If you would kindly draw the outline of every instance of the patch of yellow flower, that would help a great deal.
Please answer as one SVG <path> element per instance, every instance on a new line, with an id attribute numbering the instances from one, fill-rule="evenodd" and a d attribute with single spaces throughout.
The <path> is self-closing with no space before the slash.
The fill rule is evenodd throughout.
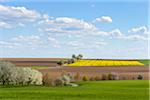
<path id="1" fill-rule="evenodd" d="M 69 64 L 66 66 L 143 66 L 144 64 L 138 61 L 132 60 L 80 60 L 78 61 L 74 62 L 76 63 Z"/>

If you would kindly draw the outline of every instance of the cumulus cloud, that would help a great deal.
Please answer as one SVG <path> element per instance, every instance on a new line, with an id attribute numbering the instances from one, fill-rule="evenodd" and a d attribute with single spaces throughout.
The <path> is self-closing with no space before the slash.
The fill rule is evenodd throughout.
<path id="1" fill-rule="evenodd" d="M 65 17 L 61 17 L 53 18 L 54 17 L 49 18 L 48 16 L 43 17 L 45 18 L 44 21 L 41 21 L 40 24 L 43 24 L 41 25 L 45 27 L 38 29 L 41 31 L 49 33 L 58 33 L 71 34 L 86 35 L 106 35 L 109 33 L 102 31 L 101 31 L 93 24 L 83 20 L 74 18 Z"/>
<path id="2" fill-rule="evenodd" d="M 0 22 L 6 23 L 12 27 L 19 26 L 24 24 L 28 22 L 32 22 L 39 18 L 40 16 L 41 15 L 37 12 L 33 10 L 30 10 L 24 7 L 20 7 L 8 6 L 0 5 Z M 9 28 L 7 27 L 2 27 L 5 28 Z"/>
<path id="3" fill-rule="evenodd" d="M 46 19 L 46 24 L 53 25 L 53 27 L 56 27 L 54 28 L 58 27 L 60 29 L 66 30 L 66 31 L 70 29 L 71 30 L 96 30 L 96 27 L 93 25 L 89 23 L 82 20 L 77 19 L 73 18 L 65 17 L 58 17 L 58 18 L 47 20 Z"/>
<path id="4" fill-rule="evenodd" d="M 148 34 L 149 32 L 148 33 L 148 28 L 146 26 L 142 26 L 140 27 L 136 27 L 129 30 L 127 31 L 130 33 L 135 33 Z"/>
<path id="5" fill-rule="evenodd" d="M 124 34 L 118 29 L 115 29 L 111 31 L 110 30 L 109 35 L 113 38 L 121 39 L 132 40 L 140 41 L 143 40 L 148 40 L 148 37 L 144 36 L 146 35 L 140 34 L 132 34 L 128 35 Z"/>
<path id="6" fill-rule="evenodd" d="M 109 34 L 113 37 L 118 37 L 116 38 L 121 37 L 123 36 L 122 32 L 118 29 L 115 29 L 109 32 Z"/>
<path id="7" fill-rule="evenodd" d="M 97 18 L 92 22 L 101 22 L 112 23 L 112 18 L 109 16 L 103 16 L 98 18 Z"/>

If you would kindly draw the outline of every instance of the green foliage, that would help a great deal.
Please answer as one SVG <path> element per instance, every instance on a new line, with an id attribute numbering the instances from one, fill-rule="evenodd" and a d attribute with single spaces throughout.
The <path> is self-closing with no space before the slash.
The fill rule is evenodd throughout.
<path id="1" fill-rule="evenodd" d="M 83 55 L 79 54 L 77 57 L 75 54 L 73 54 L 71 59 L 58 61 L 57 64 L 61 66 L 62 65 L 66 64 L 70 64 L 74 63 L 78 60 L 82 59 Z"/>

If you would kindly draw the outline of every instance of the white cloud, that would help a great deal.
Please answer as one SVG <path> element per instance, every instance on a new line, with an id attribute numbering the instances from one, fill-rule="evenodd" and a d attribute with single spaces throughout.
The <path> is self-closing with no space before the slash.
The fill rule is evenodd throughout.
<path id="1" fill-rule="evenodd" d="M 82 43 L 78 41 L 71 41 L 67 43 L 67 45 L 75 47 L 79 47 L 83 46 L 83 43 Z"/>
<path id="2" fill-rule="evenodd" d="M 122 39 L 135 40 L 139 41 L 142 40 L 148 40 L 148 37 L 147 37 L 140 35 L 131 35 L 127 36 L 121 37 Z"/>
<path id="3" fill-rule="evenodd" d="M 11 25 L 7 23 L 3 22 L 0 22 L 0 28 L 11 28 Z"/>
<path id="4" fill-rule="evenodd" d="M 58 40 L 55 39 L 57 38 L 51 37 L 49 35 L 48 39 L 48 43 L 50 43 L 53 47 L 58 48 L 60 47 L 60 44 Z"/>
<path id="5" fill-rule="evenodd" d="M 99 41 L 94 43 L 99 46 L 103 45 L 107 45 L 107 43 L 103 41 Z"/>
<path id="6" fill-rule="evenodd" d="M 113 38 L 121 39 L 132 40 L 140 41 L 143 40 L 148 40 L 148 37 L 142 34 L 136 34 L 126 35 L 122 33 L 119 29 L 115 29 L 111 31 L 110 30 L 109 35 Z"/>
<path id="7" fill-rule="evenodd" d="M 129 30 L 127 31 L 130 33 L 135 33 L 148 34 L 149 32 L 147 27 L 146 26 L 142 26 L 140 27 L 136 27 Z"/>
<path id="8" fill-rule="evenodd" d="M 96 22 L 103 22 L 112 23 L 112 18 L 109 16 L 104 16 L 97 18 L 93 21 Z"/>
<path id="9" fill-rule="evenodd" d="M 10 27 L 15 27 L 19 25 L 19 26 L 25 24 L 23 23 L 32 22 L 36 20 L 36 19 L 40 18 L 40 14 L 37 12 L 33 10 L 30 10 L 24 7 L 20 7 L 8 6 L 0 5 L 0 22 L 6 23 L 10 25 L 12 26 Z"/>
<path id="10" fill-rule="evenodd" d="M 49 18 L 48 16 L 45 16 L 45 20 L 40 22 L 41 25 L 42 23 L 42 27 L 38 30 L 48 33 L 61 33 L 68 34 L 89 35 L 106 35 L 109 33 L 102 31 L 100 31 L 96 26 L 91 23 L 87 22 L 83 20 L 72 18 L 67 17 L 63 17 L 53 18 L 54 17 Z M 50 19 L 47 19 L 48 18 Z"/>
<path id="11" fill-rule="evenodd" d="M 116 38 L 121 37 L 123 36 L 122 32 L 118 29 L 115 29 L 110 32 L 108 33 L 113 37 L 118 37 Z"/>
<path id="12" fill-rule="evenodd" d="M 77 28 L 74 30 L 80 30 L 78 29 L 83 30 L 96 30 L 95 26 L 89 23 L 82 20 L 77 19 L 73 18 L 65 17 L 58 17 L 58 18 L 47 21 L 47 25 L 48 24 L 52 25 L 50 24 L 57 26 L 55 27 L 59 27 L 61 29 L 66 28 L 67 31 L 67 28 Z"/>
<path id="13" fill-rule="evenodd" d="M 40 37 L 38 36 L 33 35 L 29 36 L 20 36 L 22 35 L 15 37 L 10 40 L 20 43 L 23 43 L 33 45 L 31 44 L 38 45 L 42 42 Z"/>
<path id="14" fill-rule="evenodd" d="M 0 41 L 0 47 L 5 48 L 13 48 L 19 46 L 19 44 L 14 42 L 12 42 Z"/>

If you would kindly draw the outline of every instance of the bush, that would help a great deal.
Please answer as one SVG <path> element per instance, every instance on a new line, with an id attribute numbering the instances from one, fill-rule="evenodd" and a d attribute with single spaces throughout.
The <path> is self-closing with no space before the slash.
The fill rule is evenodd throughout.
<path id="1" fill-rule="evenodd" d="M 54 80 L 50 77 L 49 73 L 46 73 L 43 77 L 43 81 L 42 81 L 44 86 L 54 86 L 55 85 Z"/>
<path id="2" fill-rule="evenodd" d="M 137 79 L 139 80 L 143 80 L 145 78 L 141 75 L 138 75 Z"/>
<path id="3" fill-rule="evenodd" d="M 37 85 L 41 85 L 42 83 L 42 74 L 36 70 L 33 70 L 30 68 L 14 67 L 16 66 L 11 63 L 6 61 L 0 61 L 0 84 L 5 85 L 21 85 L 19 84 L 24 85 L 28 85 L 32 84 Z"/>
<path id="4" fill-rule="evenodd" d="M 102 78 L 100 79 L 104 80 L 107 80 L 108 78 L 106 74 L 102 74 Z"/>
<path id="5" fill-rule="evenodd" d="M 15 67 L 12 63 L 5 61 L 0 61 L 0 83 L 3 85 L 7 84 L 7 85 L 11 84 L 15 84 L 16 83 L 16 79 L 17 75 L 16 76 L 17 73 Z"/>
<path id="6" fill-rule="evenodd" d="M 109 75 L 108 73 L 108 80 L 118 80 L 119 78 L 118 74 L 114 73 L 110 73 Z"/>
<path id="7" fill-rule="evenodd" d="M 95 81 L 99 81 L 100 79 L 99 75 L 98 77 L 97 75 L 94 79 Z"/>
<path id="8" fill-rule="evenodd" d="M 88 81 L 88 77 L 87 76 L 83 76 L 82 79 L 84 81 Z"/>
<path id="9" fill-rule="evenodd" d="M 88 80 L 93 81 L 95 80 L 94 77 L 92 77 Z"/>
<path id="10" fill-rule="evenodd" d="M 57 64 L 61 66 L 66 63 L 62 60 L 60 61 L 58 61 Z"/>
<path id="11" fill-rule="evenodd" d="M 63 86 L 64 85 L 64 81 L 61 79 L 56 79 L 54 82 L 55 86 Z"/>

